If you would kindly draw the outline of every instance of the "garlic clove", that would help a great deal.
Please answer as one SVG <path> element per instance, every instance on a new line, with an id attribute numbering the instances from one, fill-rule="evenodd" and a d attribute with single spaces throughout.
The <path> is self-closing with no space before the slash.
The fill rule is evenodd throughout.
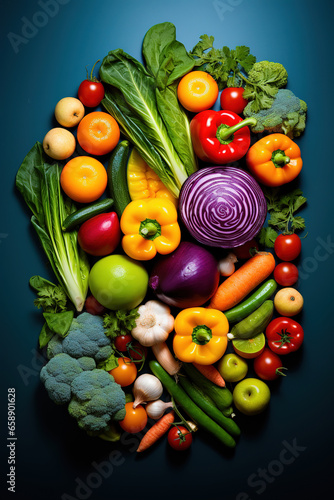
<path id="1" fill-rule="evenodd" d="M 155 401 L 149 402 L 146 407 L 146 411 L 148 416 L 153 419 L 157 420 L 162 417 L 168 407 L 173 407 L 173 403 L 171 401 L 169 402 L 165 402 L 161 400 L 157 400 Z"/>
<path id="2" fill-rule="evenodd" d="M 149 374 L 143 374 L 138 377 L 134 383 L 133 392 L 135 400 L 134 399 L 133 408 L 136 408 L 140 404 L 159 399 L 163 392 L 163 387 L 159 379 L 153 375 Z"/>

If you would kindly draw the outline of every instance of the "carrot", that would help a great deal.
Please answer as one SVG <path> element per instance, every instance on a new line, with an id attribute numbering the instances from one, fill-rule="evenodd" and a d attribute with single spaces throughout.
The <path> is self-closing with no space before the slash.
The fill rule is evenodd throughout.
<path id="1" fill-rule="evenodd" d="M 193 363 L 193 364 L 198 371 L 202 373 L 206 378 L 215 384 L 220 387 L 225 387 L 225 382 L 223 378 L 220 374 L 218 370 L 212 365 L 201 365 L 197 363 Z"/>
<path id="2" fill-rule="evenodd" d="M 236 271 L 221 284 L 213 296 L 208 307 L 220 310 L 225 311 L 235 306 L 242 300 L 255 288 L 272 273 L 275 267 L 275 260 L 272 254 L 268 252 L 259 252 L 247 261 Z"/>
<path id="3" fill-rule="evenodd" d="M 175 415 L 173 411 L 171 411 L 159 419 L 146 433 L 143 437 L 136 452 L 141 452 L 147 449 L 155 443 L 161 437 L 168 431 L 171 425 L 174 421 Z"/>

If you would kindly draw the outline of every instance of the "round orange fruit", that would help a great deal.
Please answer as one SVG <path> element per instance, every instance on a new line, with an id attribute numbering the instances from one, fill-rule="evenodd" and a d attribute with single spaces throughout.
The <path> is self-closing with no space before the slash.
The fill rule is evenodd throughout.
<path id="1" fill-rule="evenodd" d="M 107 173 L 105 168 L 102 163 L 95 159 L 87 156 L 80 156 L 74 158 L 67 162 L 62 171 L 60 181 L 62 188 L 67 196 L 68 196 L 73 200 L 80 203 L 89 203 L 95 201 L 102 195 L 106 188 L 107 184 Z"/>
<path id="2" fill-rule="evenodd" d="M 120 130 L 118 124 L 114 118 L 110 115 L 108 113 L 96 111 L 88 114 L 80 121 L 77 131 L 77 139 L 83 150 L 92 155 L 104 155 L 112 151 L 117 144 L 120 138 Z"/>

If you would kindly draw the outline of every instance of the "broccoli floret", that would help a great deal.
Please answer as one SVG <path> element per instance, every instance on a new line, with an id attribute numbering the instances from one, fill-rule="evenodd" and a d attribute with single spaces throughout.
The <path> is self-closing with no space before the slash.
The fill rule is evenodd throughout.
<path id="1" fill-rule="evenodd" d="M 273 104 L 269 109 L 261 110 L 257 113 L 253 113 L 251 107 L 251 102 L 247 104 L 243 112 L 245 117 L 255 117 L 257 121 L 256 125 L 252 127 L 252 132 L 262 132 L 266 131 L 272 133 L 274 132 L 283 133 L 291 138 L 297 137 L 301 135 L 305 128 L 307 107 L 306 103 L 294 95 L 294 94 L 291 90 L 281 89 L 276 94 Z"/>
<path id="2" fill-rule="evenodd" d="M 51 339 L 48 345 L 47 351 L 47 355 L 49 359 L 61 352 L 65 353 L 75 358 L 79 358 L 85 356 L 94 358 L 96 362 L 100 362 L 106 360 L 113 352 L 110 339 L 105 334 L 103 324 L 103 318 L 85 312 L 73 319 L 71 326 L 67 335 L 64 339 L 56 336 Z"/>
<path id="3" fill-rule="evenodd" d="M 264 81 L 268 84 L 274 84 L 276 88 L 281 88 L 286 86 L 288 77 L 288 73 L 282 64 L 265 60 L 266 61 L 260 61 L 255 63 L 251 69 L 248 74 L 248 80 L 253 83 L 261 83 Z"/>
<path id="4" fill-rule="evenodd" d="M 50 398 L 57 404 L 61 404 L 68 403 L 71 398 L 71 384 L 75 378 L 83 372 L 83 370 L 93 370 L 96 366 L 94 360 L 90 358 L 75 359 L 64 353 L 60 353 L 55 356 L 41 369 L 40 376 L 41 381 L 43 382 Z"/>
<path id="5" fill-rule="evenodd" d="M 119 385 L 115 382 L 113 377 L 106 371 L 99 369 L 93 369 L 95 370 L 83 372 L 76 377 L 71 384 L 71 388 L 73 396 L 69 404 L 68 409 L 69 413 L 77 420 L 79 427 L 83 429 L 90 435 L 96 435 L 109 431 L 109 423 L 116 420 L 123 420 L 125 416 L 125 394 Z"/>

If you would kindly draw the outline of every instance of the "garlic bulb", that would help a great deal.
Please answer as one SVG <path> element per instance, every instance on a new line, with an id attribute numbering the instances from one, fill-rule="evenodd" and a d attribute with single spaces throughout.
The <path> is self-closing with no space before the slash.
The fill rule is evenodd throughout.
<path id="1" fill-rule="evenodd" d="M 173 403 L 171 401 L 169 402 L 165 402 L 161 400 L 157 400 L 155 401 L 149 402 L 146 407 L 146 411 L 148 416 L 153 419 L 157 420 L 162 417 L 166 409 L 170 407 L 173 407 Z"/>
<path id="2" fill-rule="evenodd" d="M 159 379 L 153 375 L 149 374 L 143 374 L 138 377 L 134 383 L 133 392 L 135 399 L 133 404 L 133 408 L 135 408 L 140 404 L 159 399 L 163 392 L 163 387 Z"/>
<path id="3" fill-rule="evenodd" d="M 170 308 L 165 304 L 156 300 L 151 300 L 138 307 L 139 317 L 135 320 L 136 324 L 136 327 L 132 329 L 131 333 L 134 338 L 140 342 L 142 346 L 150 347 L 158 343 L 166 341 L 174 326 L 174 318 L 170 313 Z"/>
<path id="4" fill-rule="evenodd" d="M 218 268 L 221 275 L 226 277 L 231 275 L 235 272 L 235 268 L 234 264 L 238 261 L 236 255 L 232 253 L 229 253 L 225 258 L 220 260 L 218 264 Z"/>

